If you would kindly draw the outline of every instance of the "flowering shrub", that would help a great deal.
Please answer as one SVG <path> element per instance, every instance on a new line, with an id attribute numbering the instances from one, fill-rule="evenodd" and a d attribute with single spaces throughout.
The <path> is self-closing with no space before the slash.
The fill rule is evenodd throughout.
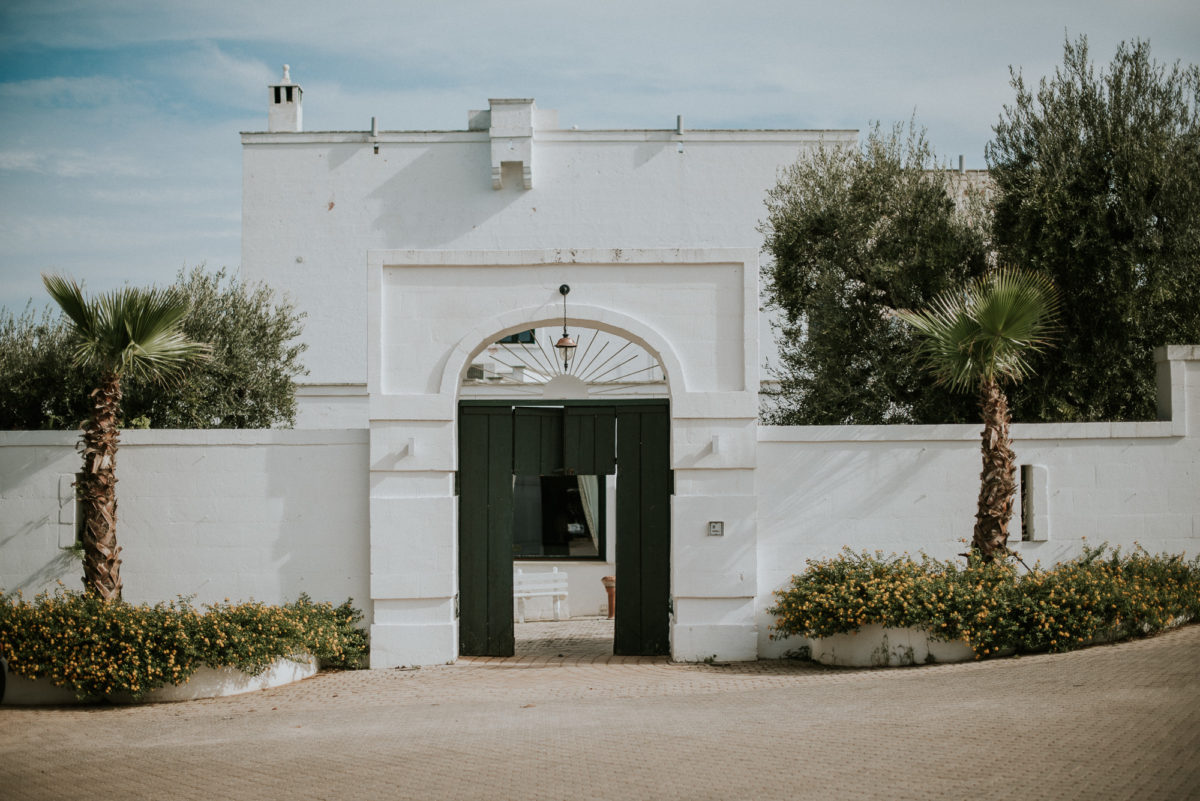
<path id="1" fill-rule="evenodd" d="M 1152 556 L 1140 549 L 1128 555 L 1102 547 L 1086 548 L 1082 556 L 1045 570 L 1038 566 L 1022 573 L 1012 561 L 971 562 L 964 566 L 923 556 L 918 561 L 909 556 L 856 553 L 848 549 L 832 559 L 808 561 L 806 572 L 792 577 L 790 586 L 776 592 L 777 603 L 767 611 L 776 616 L 771 637 L 777 639 L 797 635 L 820 638 L 855 631 L 869 623 L 926 630 L 935 639 L 965 641 L 980 658 L 1004 649 L 1065 651 L 1094 641 L 1156 633 L 1181 619 L 1200 619 L 1200 557 L 1189 562 L 1178 556 Z"/>
<path id="2" fill-rule="evenodd" d="M 12 673 L 31 679 L 47 678 L 55 685 L 72 689 L 81 700 L 125 691 L 137 699 L 158 686 L 183 684 L 200 666 L 233 667 L 253 676 L 279 658 L 304 653 L 317 657 L 327 667 L 357 667 L 367 650 L 366 634 L 356 625 L 362 616 L 349 602 L 335 608 L 331 603 L 315 603 L 305 595 L 285 606 L 271 606 L 255 602 L 209 605 L 198 611 L 185 600 L 154 605 L 106 602 L 86 593 L 60 590 L 53 595 L 40 594 L 31 602 L 17 596 L 0 603 L 0 653 Z"/>

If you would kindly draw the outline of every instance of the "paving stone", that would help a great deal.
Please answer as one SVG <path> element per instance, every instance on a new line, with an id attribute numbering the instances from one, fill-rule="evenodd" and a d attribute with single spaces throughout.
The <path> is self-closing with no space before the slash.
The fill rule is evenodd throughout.
<path id="1" fill-rule="evenodd" d="M 343 799 L 737 799 L 1200 799 L 1200 626 L 1189 626 L 1154 638 L 1066 653 L 961 664 L 885 669 L 838 669 L 784 660 L 708 665 L 611 656 L 611 622 L 593 620 L 530 624 L 518 629 L 518 656 L 413 670 L 329 672 L 290 686 L 229 698 L 134 707 L 0 708 L 0 799 Z"/>

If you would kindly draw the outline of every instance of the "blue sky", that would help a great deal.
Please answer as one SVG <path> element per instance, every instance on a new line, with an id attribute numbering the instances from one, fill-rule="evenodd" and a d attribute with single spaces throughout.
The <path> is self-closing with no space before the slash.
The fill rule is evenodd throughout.
<path id="1" fill-rule="evenodd" d="M 277 80 L 284 62 L 305 91 L 305 130 L 366 129 L 374 115 L 383 130 L 464 129 L 468 109 L 486 107 L 488 97 L 535 97 L 540 107 L 558 109 L 562 125 L 583 128 L 670 128 L 679 113 L 691 128 L 859 128 L 916 118 L 946 159 L 965 154 L 967 167 L 984 167 L 983 151 L 1003 104 L 1011 101 L 1009 65 L 1036 80 L 1060 62 L 1064 37 L 1087 34 L 1094 60 L 1106 64 L 1122 39 L 1147 38 L 1158 61 L 1200 62 L 1200 4 L 1192 0 L 1076 0 L 1072 2 L 868 2 L 612 0 L 529 0 L 281 2 L 136 0 L 6 0 L 0 7 L 0 305 L 19 312 L 30 297 L 42 306 L 41 271 L 59 271 L 84 280 L 90 289 L 169 282 L 179 269 L 199 264 L 237 269 L 240 257 L 240 131 L 266 129 L 266 84 Z"/>

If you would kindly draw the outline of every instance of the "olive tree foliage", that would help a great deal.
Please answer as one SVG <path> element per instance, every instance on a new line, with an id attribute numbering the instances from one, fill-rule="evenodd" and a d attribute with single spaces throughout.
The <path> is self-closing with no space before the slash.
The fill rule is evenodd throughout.
<path id="1" fill-rule="evenodd" d="M 1200 343 L 1200 68 L 1162 65 L 1152 60 L 1148 42 L 1121 43 L 1111 64 L 1097 72 L 1089 58 L 1086 37 L 1065 43 L 1062 66 L 1032 89 L 1017 72 L 1011 78 L 1016 100 L 1004 109 L 986 153 L 995 188 L 993 239 L 1001 261 L 1046 273 L 1062 292 L 1061 332 L 1057 349 L 1036 356 L 1036 375 L 1013 392 L 1014 407 L 1024 419 L 1070 421 L 1155 418 L 1154 346 Z"/>
<path id="2" fill-rule="evenodd" d="M 780 366 L 774 371 L 779 390 L 764 399 L 764 418 L 774 424 L 868 424 L 970 421 L 979 416 L 970 399 L 943 391 L 916 364 L 913 332 L 895 317 L 895 310 L 922 307 L 943 291 L 961 285 L 986 271 L 988 263 L 981 202 L 957 204 L 960 176 L 940 167 L 923 132 L 911 123 L 883 130 L 876 124 L 859 148 L 820 147 L 785 169 L 766 199 L 767 217 L 760 226 L 770 258 L 762 269 L 767 304 L 777 310 Z"/>
<path id="3" fill-rule="evenodd" d="M 89 394 L 93 383 L 82 367 L 72 364 L 74 349 L 70 330 L 59 313 L 46 307 L 39 313 L 35 312 L 31 302 L 20 316 L 0 307 L 0 427 L 7 429 L 68 429 L 77 427 L 90 413 Z"/>
<path id="4" fill-rule="evenodd" d="M 215 272 L 199 267 L 180 272 L 171 288 L 189 299 L 190 309 L 182 324 L 183 333 L 191 340 L 211 345 L 211 358 L 190 368 L 170 388 L 133 377 L 123 382 L 123 425 L 159 428 L 260 428 L 293 426 L 295 418 L 294 380 L 307 372 L 300 359 L 306 346 L 299 342 L 303 316 L 288 300 L 278 301 L 265 285 L 248 285 L 220 270 Z M 65 320 L 46 311 L 40 315 L 27 308 L 20 317 L 0 310 L 0 426 L 10 429 L 76 429 L 91 411 L 87 394 L 94 381 L 72 362 L 74 346 Z"/>

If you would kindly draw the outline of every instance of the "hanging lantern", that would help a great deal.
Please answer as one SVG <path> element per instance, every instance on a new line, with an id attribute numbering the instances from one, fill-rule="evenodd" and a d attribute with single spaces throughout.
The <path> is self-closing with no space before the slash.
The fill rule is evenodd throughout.
<path id="1" fill-rule="evenodd" d="M 570 291 L 570 287 L 566 284 L 562 284 L 559 289 L 560 293 L 563 298 L 563 328 L 562 337 L 555 343 L 554 347 L 558 350 L 563 362 L 563 369 L 565 373 L 568 369 L 569 363 L 573 356 L 577 345 L 575 341 L 569 335 L 567 328 L 566 296 Z"/>

